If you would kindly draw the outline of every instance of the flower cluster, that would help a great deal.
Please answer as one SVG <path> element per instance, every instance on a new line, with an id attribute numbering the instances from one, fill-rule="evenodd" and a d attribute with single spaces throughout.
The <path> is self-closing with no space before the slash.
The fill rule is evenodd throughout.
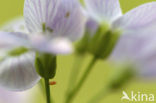
<path id="1" fill-rule="evenodd" d="M 47 95 L 47 102 L 49 103 L 48 85 L 49 79 L 53 79 L 55 77 L 57 68 L 57 56 L 61 54 L 69 54 L 75 52 L 81 55 L 86 53 L 90 53 L 93 57 L 93 59 L 77 86 L 70 91 L 67 99 L 67 103 L 70 103 L 74 96 L 80 89 L 87 77 L 90 72 L 92 67 L 98 59 L 108 60 L 116 64 L 122 64 L 127 65 L 127 67 L 135 68 L 136 71 L 143 76 L 156 76 L 155 62 L 156 48 L 155 43 L 156 45 L 156 2 L 152 2 L 144 4 L 131 10 L 125 14 L 123 14 L 120 5 L 119 0 L 50 0 L 25 0 L 24 7 L 24 19 L 19 19 L 15 21 L 2 29 L 5 31 L 0 31 L 0 47 L 1 51 L 0 64 L 0 86 L 9 89 L 9 90 L 20 91 L 28 89 L 34 86 L 41 78 L 45 79 L 45 84 Z"/>

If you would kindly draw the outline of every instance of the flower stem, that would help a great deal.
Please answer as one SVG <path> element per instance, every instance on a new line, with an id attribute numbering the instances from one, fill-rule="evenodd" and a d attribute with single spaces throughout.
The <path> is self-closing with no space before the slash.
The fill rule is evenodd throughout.
<path id="1" fill-rule="evenodd" d="M 49 79 L 45 79 L 47 78 L 43 79 L 45 80 L 45 85 L 46 95 L 47 103 L 51 103 L 50 96 L 50 90 Z"/>
<path id="2" fill-rule="evenodd" d="M 83 75 L 78 84 L 79 85 L 75 85 L 77 86 L 68 94 L 66 101 L 66 103 L 71 103 L 74 98 L 77 94 L 83 85 L 90 73 L 92 69 L 92 68 L 96 62 L 96 61 L 97 60 L 95 56 L 91 61 L 89 65 Z"/>

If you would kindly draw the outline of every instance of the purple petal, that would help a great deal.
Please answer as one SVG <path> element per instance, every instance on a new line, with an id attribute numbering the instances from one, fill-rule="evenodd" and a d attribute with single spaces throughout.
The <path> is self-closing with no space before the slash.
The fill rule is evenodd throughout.
<path id="1" fill-rule="evenodd" d="M 22 91 L 30 88 L 34 86 L 40 79 L 40 78 L 35 69 L 34 64 L 34 60 L 35 56 L 34 53 L 28 53 L 24 54 L 20 56 L 15 57 L 11 57 L 7 58 L 0 62 L 0 86 L 9 90 L 18 91 Z"/>
<path id="2" fill-rule="evenodd" d="M 116 63 L 128 63 L 133 65 L 136 69 L 138 74 L 141 74 L 138 76 L 143 76 L 149 77 L 156 76 L 156 63 L 155 65 L 156 59 L 156 45 L 155 47 L 156 41 L 156 37 L 155 33 L 150 33 L 148 34 L 144 33 L 146 34 L 140 33 L 142 34 L 136 34 L 122 35 L 117 44 L 117 45 L 114 50 L 111 56 L 110 57 L 110 61 L 112 61 Z"/>
<path id="3" fill-rule="evenodd" d="M 43 29 L 42 28 L 43 23 L 52 22 L 55 15 L 56 15 L 56 11 L 58 7 L 58 3 L 59 5 L 60 0 L 25 0 L 24 9 L 24 15 L 26 23 L 27 26 L 30 32 L 42 32 Z"/>
<path id="4" fill-rule="evenodd" d="M 0 88 L 0 102 L 3 103 L 28 103 L 29 99 L 28 101 L 29 98 L 29 95 L 31 95 L 27 92 L 14 92 L 5 90 Z"/>
<path id="5" fill-rule="evenodd" d="M 120 17 L 122 14 L 120 6 L 119 0 L 85 0 L 86 7 L 91 17 L 95 19 L 96 21 L 101 22 L 108 22 L 110 23 Z"/>
<path id="6" fill-rule="evenodd" d="M 113 25 L 114 28 L 119 28 L 125 31 L 140 31 L 138 30 L 142 31 L 144 30 L 145 32 L 145 29 L 149 29 L 150 25 L 151 27 L 154 22 L 156 25 L 156 2 L 150 2 L 152 3 L 147 3 L 140 6 L 130 11 L 115 21 Z"/>
<path id="7" fill-rule="evenodd" d="M 25 22 L 23 17 L 18 17 L 6 23 L 5 24 L 2 28 L 2 30 L 9 32 L 19 32 L 28 33 L 27 26 L 26 28 Z"/>
<path id="8" fill-rule="evenodd" d="M 86 26 L 86 30 L 91 36 L 95 34 L 98 27 L 98 23 L 94 20 L 90 18 L 91 19 L 88 19 Z"/>
<path id="9" fill-rule="evenodd" d="M 1 37 L 0 44 L 0 48 L 10 48 L 24 46 L 25 47 L 29 47 L 30 46 L 29 43 L 28 36 L 27 35 L 22 33 L 19 33 L 15 32 L 17 33 L 9 32 L 0 32 L 0 39 Z"/>
<path id="10" fill-rule="evenodd" d="M 33 48 L 34 46 L 34 49 L 39 50 L 37 51 L 43 52 L 55 54 L 68 54 L 72 52 L 73 51 L 72 44 L 68 39 L 62 38 L 48 39 L 41 35 L 35 35 L 31 37 L 31 43 Z"/>
<path id="11" fill-rule="evenodd" d="M 45 28 L 52 37 L 63 37 L 67 38 L 71 40 L 75 40 L 79 39 L 82 35 L 84 31 L 84 28 L 86 19 L 84 15 L 81 7 L 77 0 L 37 0 L 26 0 L 25 3 L 24 14 L 27 26 L 31 32 L 42 32 L 43 30 L 42 26 L 45 24 Z"/>

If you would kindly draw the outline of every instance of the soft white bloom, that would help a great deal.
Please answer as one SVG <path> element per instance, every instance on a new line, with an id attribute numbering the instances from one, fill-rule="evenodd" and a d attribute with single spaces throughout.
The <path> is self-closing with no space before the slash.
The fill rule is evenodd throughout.
<path id="1" fill-rule="evenodd" d="M 136 76 L 139 76 L 149 78 L 156 77 L 156 44 L 156 36 L 154 32 L 153 34 L 145 35 L 138 34 L 136 35 L 132 35 L 128 37 L 126 35 L 121 37 L 120 41 L 117 44 L 117 45 L 114 50 L 111 56 L 110 55 L 110 60 L 111 62 L 116 64 L 117 65 L 121 65 L 126 64 L 127 66 L 129 65 L 133 68 L 131 69 L 135 69 L 137 74 Z"/>
<path id="2" fill-rule="evenodd" d="M 122 14 L 121 8 L 120 5 L 119 0 L 84 0 L 85 5 L 84 8 L 86 14 L 88 18 L 88 21 L 86 27 L 86 33 L 91 35 L 91 38 L 89 42 L 89 52 L 91 53 L 98 58 L 106 59 L 111 53 L 119 39 L 120 42 L 120 37 L 121 37 L 125 35 L 128 39 L 130 35 L 136 35 L 138 34 L 147 35 L 151 33 L 156 33 L 155 24 L 156 26 L 156 2 L 152 2 L 144 4 L 129 11 L 125 14 Z"/>
<path id="3" fill-rule="evenodd" d="M 147 3 L 135 8 L 131 10 L 125 14 L 123 16 L 120 5 L 119 0 L 84 0 L 86 6 L 86 10 L 89 16 L 89 18 L 91 18 L 99 24 L 104 24 L 108 25 L 110 30 L 114 31 L 115 30 L 120 30 L 121 34 L 139 34 L 143 32 L 149 33 L 150 31 L 154 31 L 153 25 L 156 25 L 156 2 Z"/>
<path id="4" fill-rule="evenodd" d="M 0 50 L 1 48 L 4 52 L 6 50 L 8 54 L 10 50 L 13 50 L 22 47 L 27 48 L 29 51 L 25 53 L 18 55 L 12 56 L 10 57 L 6 55 L 2 57 L 2 59 L 0 63 L 0 86 L 4 87 L 11 90 L 24 90 L 30 88 L 38 82 L 40 78 L 37 74 L 34 65 L 35 52 L 37 51 L 40 52 L 56 54 L 66 54 L 72 52 L 72 46 L 71 42 L 79 39 L 83 34 L 86 19 L 77 0 L 25 0 L 24 9 L 24 15 L 26 26 L 23 27 L 23 25 L 19 27 L 16 24 L 22 23 L 20 21 L 16 21 L 14 25 L 11 28 L 11 32 L 6 32 L 1 31 L 0 34 Z M 25 28 L 22 31 L 21 28 Z"/>
<path id="5" fill-rule="evenodd" d="M 132 65 L 140 72 L 136 72 L 144 76 L 156 76 L 156 57 L 155 59 L 156 53 L 156 45 L 155 47 L 156 41 L 156 2 L 154 2 L 146 3 L 129 11 L 125 14 L 122 14 L 122 12 L 120 6 L 119 0 L 85 0 L 86 10 L 88 12 L 89 18 L 91 18 L 95 21 L 100 25 L 105 24 L 109 25 L 109 30 L 114 31 L 120 31 L 121 36 L 111 56 L 110 55 L 110 60 L 122 64 L 127 63 Z M 93 27 L 96 25 L 92 22 L 92 26 L 86 26 L 89 27 Z"/>
<path id="6" fill-rule="evenodd" d="M 1 30 L 11 32 L 20 32 L 29 33 L 28 29 L 27 28 L 23 17 L 21 16 L 17 17 L 16 17 L 12 19 L 4 24 L 3 25 L 1 28 Z"/>
<path id="7" fill-rule="evenodd" d="M 19 90 L 24 90 L 30 88 L 37 83 L 40 79 L 40 78 L 36 71 L 35 72 L 34 61 L 35 57 L 35 53 L 31 52 L 28 52 L 18 56 L 11 56 L 13 57 L 8 56 L 8 52 L 14 48 L 10 45 L 4 45 L 0 44 L 2 45 L 0 46 L 4 48 L 0 48 L 0 82 L 0 86 L 7 89 L 16 91 Z M 2 30 L 10 31 L 14 32 L 18 32 L 22 31 L 26 33 L 29 31 L 26 28 L 24 20 L 22 17 L 18 17 L 6 23 L 2 28 Z M 17 42 L 17 45 L 20 40 L 14 40 L 10 38 L 8 38 L 8 44 L 10 41 L 10 44 L 13 43 Z M 3 41 L 3 40 L 4 39 L 0 40 Z M 21 41 L 22 43 L 22 40 Z"/>
<path id="8" fill-rule="evenodd" d="M 122 16 L 122 14 L 119 1 L 117 0 L 84 0 L 85 2 L 86 8 L 88 12 L 89 15 L 98 22 L 101 23 L 101 22 L 110 23 L 115 20 L 121 16 Z"/>
<path id="9" fill-rule="evenodd" d="M 71 52 L 71 43 L 66 43 L 67 40 L 71 42 L 80 39 L 80 37 L 82 37 L 84 29 L 86 19 L 79 4 L 77 0 L 44 0 L 46 1 L 38 0 L 25 0 L 24 13 L 24 17 L 26 22 L 26 26 L 31 34 L 32 35 L 27 35 L 24 33 L 19 33 L 13 32 L 15 33 L 0 32 L 0 38 L 5 38 L 1 42 L 0 44 L 6 45 L 19 46 L 25 46 L 30 49 L 35 49 L 39 51 L 44 52 L 56 54 L 58 54 L 58 53 L 60 49 L 56 50 L 57 47 L 55 47 L 55 51 L 53 48 L 50 48 L 52 46 L 47 46 L 52 42 L 50 41 L 57 39 L 62 39 L 59 41 L 63 42 L 64 41 L 66 45 L 62 46 L 66 46 L 65 53 L 63 51 L 60 53 L 66 54 L 67 52 L 66 48 L 69 48 L 68 52 Z M 38 48 L 42 43 L 46 45 L 44 46 L 49 48 L 44 48 L 46 49 L 45 50 Z M 36 36 L 36 35 L 40 35 L 40 38 L 42 37 L 43 39 L 38 39 L 42 41 L 35 40 Z M 44 38 L 45 40 L 46 38 L 47 43 L 43 42 Z M 10 42 L 7 40 L 11 38 Z M 19 34 L 24 36 L 19 36 Z M 17 40 L 21 40 L 19 41 L 17 43 Z M 56 46 L 58 45 L 53 45 Z"/>

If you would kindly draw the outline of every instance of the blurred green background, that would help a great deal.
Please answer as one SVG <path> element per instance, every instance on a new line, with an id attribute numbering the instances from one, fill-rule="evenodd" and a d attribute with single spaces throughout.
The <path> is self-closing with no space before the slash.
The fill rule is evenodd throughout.
<path id="1" fill-rule="evenodd" d="M 75 103 L 87 103 L 87 102 L 90 98 L 91 97 L 95 95 L 95 93 L 105 86 L 106 81 L 108 81 L 108 78 L 112 71 L 111 66 L 107 63 L 103 61 L 98 61 L 98 62 L 94 67 L 94 69 L 89 77 L 87 81 L 79 93 L 77 97 L 74 102 Z M 61 103 L 64 99 L 65 95 L 64 94 L 66 90 L 69 77 L 70 70 L 74 60 L 74 56 L 72 55 L 68 56 L 59 56 L 58 59 L 58 65 L 57 74 L 55 80 L 56 82 L 57 80 L 57 85 L 53 86 L 51 91 L 52 95 L 56 102 L 57 103 Z M 156 81 L 151 82 L 136 80 L 138 79 L 134 79 L 130 81 L 129 82 L 129 83 L 119 90 L 113 93 L 109 94 L 105 97 L 101 103 L 122 103 L 121 99 L 123 90 L 129 93 L 132 91 L 136 92 L 147 93 L 147 94 L 150 93 L 155 94 L 155 100 L 156 98 Z M 0 0 L 0 25 L 4 24 L 5 22 L 14 18 L 15 17 L 23 14 L 23 8 L 24 0 Z M 147 2 L 156 1 L 156 0 L 120 0 L 122 9 L 123 9 L 123 13 L 127 12 L 129 10 L 137 6 Z M 34 100 L 34 103 L 44 103 L 42 96 L 37 88 L 38 87 L 35 87 L 29 91 L 31 91 L 31 96 L 33 100 L 36 99 L 41 102 L 35 102 Z M 89 56 L 85 58 L 85 61 L 82 69 L 81 70 L 82 73 L 85 67 L 86 67 L 91 57 Z M 134 102 L 137 103 L 146 103 L 144 102 Z"/>

